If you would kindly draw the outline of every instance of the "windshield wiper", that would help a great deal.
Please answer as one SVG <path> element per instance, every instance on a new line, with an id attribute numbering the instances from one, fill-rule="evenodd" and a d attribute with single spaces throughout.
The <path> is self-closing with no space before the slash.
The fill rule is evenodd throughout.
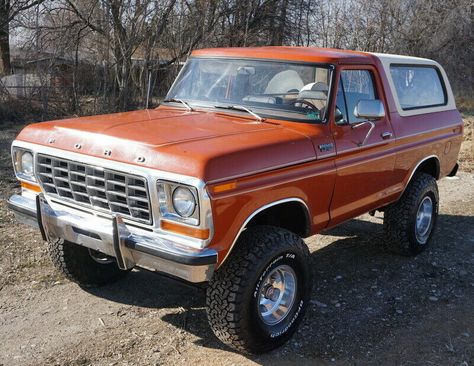
<path id="1" fill-rule="evenodd" d="M 166 103 L 172 102 L 175 103 L 180 103 L 184 105 L 188 110 L 189 111 L 194 111 L 194 108 L 189 105 L 189 103 L 181 99 L 175 98 L 169 98 L 171 99 L 166 99 L 162 101 Z"/>
<path id="2" fill-rule="evenodd" d="M 256 118 L 259 122 L 263 122 L 265 120 L 257 114 L 251 110 L 243 106 L 237 105 L 231 105 L 225 106 L 219 105 L 215 105 L 215 108 L 232 110 L 243 111 L 244 111 L 250 114 Z"/>

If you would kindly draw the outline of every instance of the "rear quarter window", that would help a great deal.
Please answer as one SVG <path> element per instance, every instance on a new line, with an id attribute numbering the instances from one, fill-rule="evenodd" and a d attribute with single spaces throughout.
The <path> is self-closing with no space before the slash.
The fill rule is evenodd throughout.
<path id="1" fill-rule="evenodd" d="M 446 90 L 439 70 L 435 66 L 405 65 L 390 65 L 390 71 L 400 105 L 403 110 L 411 110 L 446 105 L 447 99 Z"/>

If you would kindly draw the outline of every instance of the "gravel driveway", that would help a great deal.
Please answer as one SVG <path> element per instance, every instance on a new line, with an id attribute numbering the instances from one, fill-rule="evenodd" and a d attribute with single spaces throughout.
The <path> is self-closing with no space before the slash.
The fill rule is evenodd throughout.
<path id="1" fill-rule="evenodd" d="M 307 242 L 311 250 L 315 279 L 311 305 L 299 330 L 287 345 L 266 355 L 250 358 L 235 353 L 221 344 L 213 335 L 207 324 L 204 291 L 145 271 L 135 271 L 116 284 L 98 289 L 82 289 L 64 279 L 54 270 L 45 253 L 45 246 L 37 232 L 14 222 L 13 217 L 7 210 L 5 199 L 18 188 L 10 169 L 9 145 L 17 130 L 13 128 L 1 131 L 0 142 L 0 365 L 42 365 L 47 364 L 70 365 L 220 364 L 307 365 L 474 365 L 474 173 L 461 172 L 458 177 L 439 181 L 441 203 L 439 220 L 431 249 L 415 258 L 403 258 L 386 253 L 383 248 L 382 215 L 362 216 L 326 233 L 309 238 Z"/>

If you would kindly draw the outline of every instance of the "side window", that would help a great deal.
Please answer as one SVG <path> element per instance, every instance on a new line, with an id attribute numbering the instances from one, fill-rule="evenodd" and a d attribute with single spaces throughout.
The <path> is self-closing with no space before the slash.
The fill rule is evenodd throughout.
<path id="1" fill-rule="evenodd" d="M 391 65 L 390 68 L 391 75 L 399 102 L 403 110 L 408 110 L 438 106 L 446 104 L 447 100 L 445 89 L 440 76 L 438 69 L 431 66 L 395 65 Z"/>
<path id="2" fill-rule="evenodd" d="M 342 83 L 342 89 L 344 92 L 346 105 L 347 115 L 349 123 L 354 123 L 364 121 L 364 119 L 360 119 L 355 117 L 353 112 L 359 100 L 373 100 L 377 98 L 371 71 L 367 70 L 343 70 L 340 75 L 340 83 Z"/>

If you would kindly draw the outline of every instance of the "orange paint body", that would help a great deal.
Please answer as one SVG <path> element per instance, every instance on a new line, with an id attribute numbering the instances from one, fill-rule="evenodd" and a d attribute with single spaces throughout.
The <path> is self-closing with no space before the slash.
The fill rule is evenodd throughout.
<path id="1" fill-rule="evenodd" d="M 433 155 L 438 157 L 440 164 L 439 178 L 448 175 L 456 163 L 462 139 L 462 119 L 457 110 L 452 110 L 407 117 L 399 116 L 384 72 L 378 59 L 367 53 L 306 48 L 268 47 L 262 48 L 217 49 L 195 51 L 191 57 L 218 57 L 284 60 L 335 65 L 335 80 L 332 84 L 331 95 L 336 95 L 340 71 L 346 68 L 369 69 L 373 71 L 378 97 L 385 106 L 386 116 L 375 123 L 376 127 L 363 147 L 356 146 L 366 135 L 367 130 L 363 128 L 355 130 L 349 125 L 336 125 L 334 118 L 334 98 L 330 98 L 328 122 L 323 124 L 306 123 L 272 119 L 258 124 L 250 115 L 201 109 L 190 111 L 180 107 L 162 106 L 154 109 L 41 123 L 28 126 L 18 136 L 18 140 L 146 167 L 195 177 L 204 180 L 211 198 L 214 230 L 210 247 L 217 249 L 219 261 L 223 260 L 247 218 L 262 206 L 286 198 L 299 198 L 308 206 L 310 217 L 310 235 L 372 210 L 382 207 L 398 199 L 406 186 L 415 167 L 423 158 Z M 329 152 L 320 151 L 321 144 L 333 144 L 335 148 Z M 380 135 L 388 131 L 394 135 L 390 140 L 383 140 Z M 114 152 L 109 156 L 104 158 L 104 148 Z M 138 156 L 145 158 L 143 164 L 137 161 Z M 80 151 L 73 146 L 80 143 Z"/>

